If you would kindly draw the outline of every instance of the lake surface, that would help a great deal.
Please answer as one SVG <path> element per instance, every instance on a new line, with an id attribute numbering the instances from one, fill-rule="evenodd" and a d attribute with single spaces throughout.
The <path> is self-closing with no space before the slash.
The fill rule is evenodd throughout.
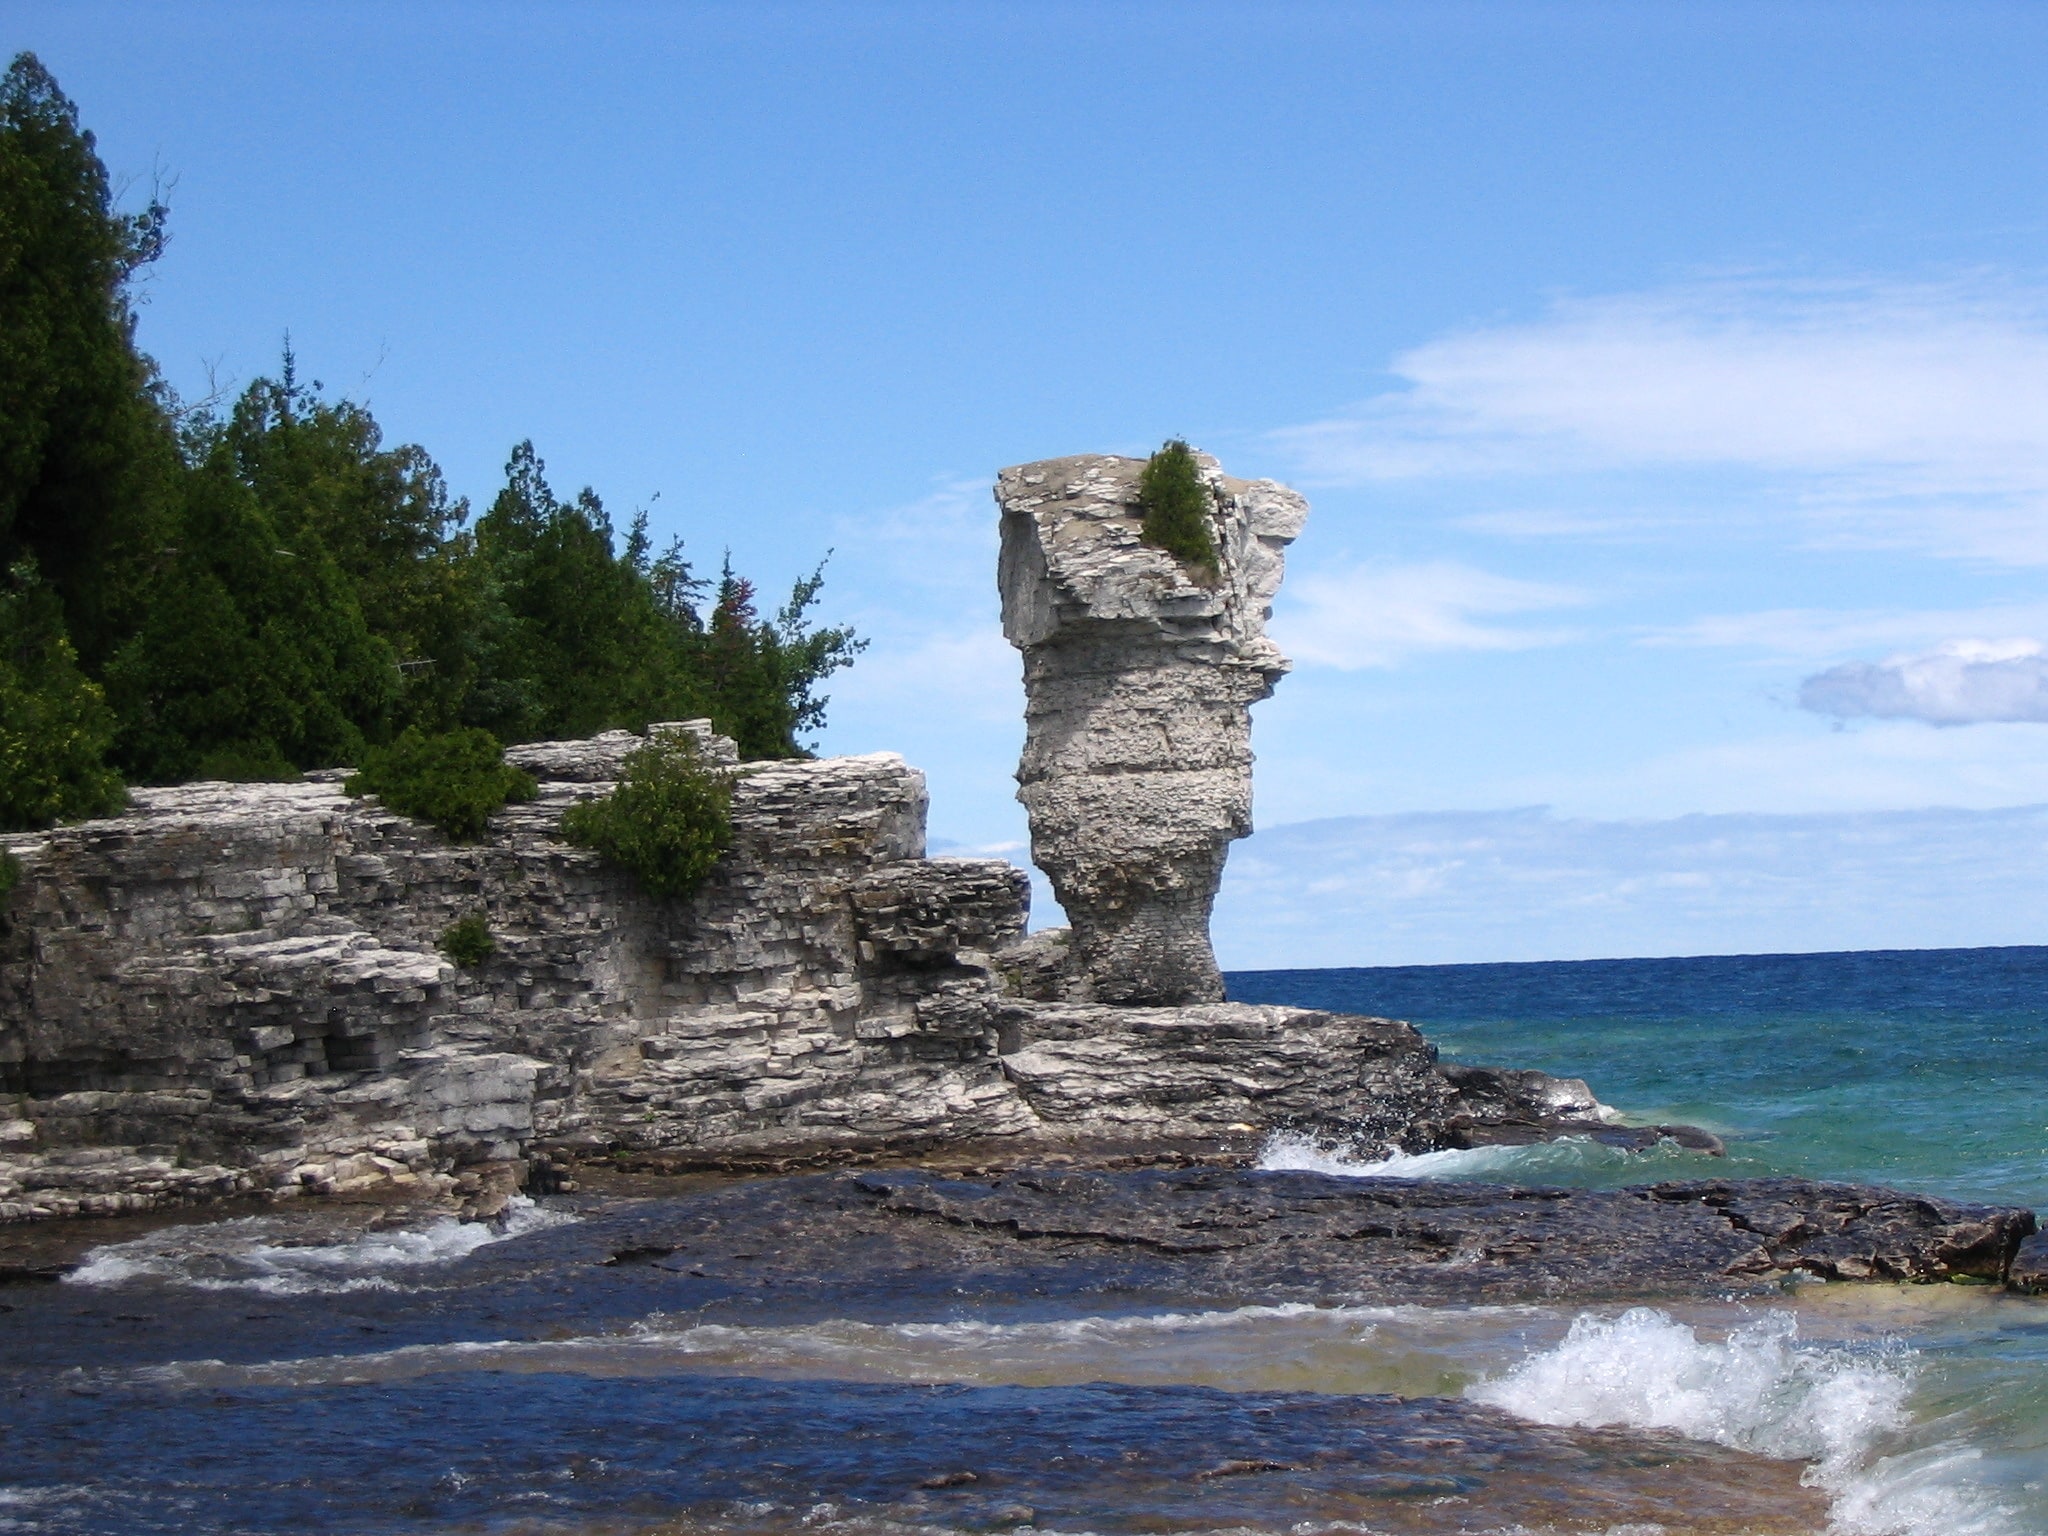
<path id="1" fill-rule="evenodd" d="M 2048 1524 L 2048 1302 L 1962 1286 L 1802 1285 L 1769 1302 L 1580 1307 L 1313 1306 L 1249 1296 L 1227 1309 L 1057 1291 L 990 1297 L 946 1275 L 878 1294 L 750 1283 L 745 1252 L 621 1266 L 607 1237 L 682 1195 L 586 1195 L 521 1206 L 502 1230 L 328 1206 L 143 1227 L 114 1227 L 61 1284 L 0 1286 L 0 1532 L 43 1532 L 1223 1532 L 1445 1532 L 2043 1536 Z M 1269 1166 L 1527 1183 L 1610 1184 L 1727 1173 L 1850 1177 L 1960 1198 L 2048 1207 L 2048 949 L 1247 973 L 1230 977 L 1233 996 L 1412 1018 L 1452 1057 L 1578 1075 L 1631 1119 L 1705 1124 L 1729 1143 L 1725 1162 L 1670 1147 L 1635 1156 L 1580 1142 L 1365 1163 L 1345 1148 L 1276 1140 Z"/>

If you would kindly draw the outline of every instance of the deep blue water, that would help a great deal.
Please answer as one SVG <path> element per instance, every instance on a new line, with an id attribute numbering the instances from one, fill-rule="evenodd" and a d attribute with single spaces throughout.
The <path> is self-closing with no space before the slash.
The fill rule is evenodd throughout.
<path id="1" fill-rule="evenodd" d="M 1779 1172 L 1886 1182 L 1948 1196 L 2048 1207 L 2048 946 L 2004 948 L 1243 972 L 1227 977 L 1231 998 L 1404 1018 L 1418 1025 L 1452 1059 L 1537 1069 L 1586 1079 L 1602 1100 L 1638 1118 L 1703 1124 L 1729 1140 L 1728 1174 Z"/>

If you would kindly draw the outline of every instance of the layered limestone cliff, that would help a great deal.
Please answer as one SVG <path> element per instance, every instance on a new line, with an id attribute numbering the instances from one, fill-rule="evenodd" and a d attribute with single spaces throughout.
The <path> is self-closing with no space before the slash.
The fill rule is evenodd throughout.
<path id="1" fill-rule="evenodd" d="M 1301 531 L 1308 509 L 1301 496 L 1273 482 L 1235 480 L 1204 454 L 1197 457 L 1214 499 L 1212 526 L 1221 559 L 1214 579 L 1141 542 L 1138 486 L 1143 460 L 1087 454 L 1003 470 L 994 491 L 1002 516 L 1000 583 L 1005 634 L 1023 654 L 1028 733 L 1018 777 L 1031 828 L 1032 854 L 1070 918 L 1081 995 L 1118 1004 L 1174 1004 L 1220 1000 L 1224 991 L 1207 930 L 1229 843 L 1251 831 L 1250 704 L 1267 697 L 1289 664 L 1263 630 L 1283 572 L 1283 550 Z"/>
<path id="2" fill-rule="evenodd" d="M 0 923 L 0 1220 L 122 1211 L 227 1195 L 456 1189 L 471 1169 L 611 1154 L 717 1167 L 986 1144 L 1015 1149 L 1249 1151 L 1283 1124 L 1416 1149 L 1456 1137 L 1474 1098 L 1407 1025 L 1278 1008 L 1123 1009 L 1032 1000 L 1024 872 L 1002 861 L 925 858 L 923 776 L 892 754 L 740 766 L 732 850 L 688 901 L 650 901 L 623 872 L 559 839 L 560 814 L 575 799 L 607 792 L 636 736 L 614 733 L 585 742 L 534 744 L 508 754 L 541 779 L 538 798 L 498 814 L 484 843 L 453 846 L 432 828 L 340 793 L 338 773 L 291 785 L 200 784 L 137 792 L 129 815 L 0 840 L 25 867 Z M 452 922 L 483 914 L 497 947 L 475 970 L 450 965 L 436 945 Z M 1581 1087 L 1550 1106 L 1515 1088 L 1524 1112 L 1598 1122 Z M 707 751 L 731 759 L 730 745 L 694 726 Z"/>

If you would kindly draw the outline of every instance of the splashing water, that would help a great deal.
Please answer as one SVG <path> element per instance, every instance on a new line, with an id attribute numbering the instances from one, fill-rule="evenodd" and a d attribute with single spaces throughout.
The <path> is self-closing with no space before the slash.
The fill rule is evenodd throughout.
<path id="1" fill-rule="evenodd" d="M 1347 1177 L 1490 1181 L 1523 1184 L 1551 1182 L 1579 1185 L 1623 1181 L 1638 1182 L 1683 1175 L 1709 1154 L 1690 1151 L 1667 1141 L 1641 1152 L 1605 1145 L 1588 1137 L 1568 1137 L 1536 1144 L 1487 1146 L 1412 1154 L 1396 1151 L 1378 1159 L 1364 1155 L 1352 1144 L 1327 1145 L 1295 1132 L 1275 1132 L 1262 1147 L 1257 1164 L 1260 1169 L 1316 1172 Z"/>
<path id="2" fill-rule="evenodd" d="M 515 1197 L 497 1222 L 462 1222 L 447 1216 L 420 1228 L 367 1231 L 340 1242 L 314 1244 L 289 1242 L 296 1226 L 287 1218 L 263 1216 L 169 1228 L 137 1239 L 92 1250 L 83 1263 L 64 1277 L 67 1283 L 99 1287 L 149 1280 L 212 1290 L 244 1289 L 279 1296 L 403 1288 L 388 1274 L 454 1262 L 483 1247 L 576 1219 L 568 1213 L 544 1208 L 526 1197 Z"/>
<path id="3" fill-rule="evenodd" d="M 1660 1310 L 1638 1307 L 1612 1318 L 1581 1314 L 1563 1342 L 1498 1377 L 1468 1387 L 1466 1396 L 1546 1425 L 1659 1429 L 1764 1455 L 1811 1461 L 1808 1480 L 1831 1495 L 1831 1532 L 1857 1536 L 2016 1536 L 2017 1526 L 1970 1478 L 1979 1454 L 1952 1443 L 1882 1454 L 1913 1423 L 1907 1408 L 1915 1373 L 1913 1356 L 1898 1348 L 1881 1353 L 1799 1346 L 1797 1320 L 1787 1312 L 1770 1314 L 1714 1343 Z"/>

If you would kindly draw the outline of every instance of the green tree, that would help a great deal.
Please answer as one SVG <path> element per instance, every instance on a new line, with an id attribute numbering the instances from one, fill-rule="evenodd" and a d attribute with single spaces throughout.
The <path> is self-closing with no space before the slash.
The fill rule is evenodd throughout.
<path id="1" fill-rule="evenodd" d="M 1184 440 L 1169 440 L 1147 462 L 1140 476 L 1139 502 L 1143 511 L 1142 540 L 1171 554 L 1202 580 L 1213 582 L 1219 575 L 1219 558 L 1210 521 L 1215 503 L 1191 448 Z"/>
<path id="2" fill-rule="evenodd" d="M 399 690 L 393 707 L 396 723 L 442 730 L 456 723 L 477 674 L 476 633 L 481 591 L 466 540 L 456 532 L 467 515 L 467 504 L 450 500 L 442 474 L 426 451 L 415 444 L 386 449 L 381 429 L 368 410 L 347 400 L 329 401 L 298 382 L 295 358 L 287 345 L 278 379 L 259 378 L 243 392 L 217 434 L 237 473 L 287 548 L 320 547 L 351 587 L 365 626 L 394 656 Z M 354 722 L 372 741 L 379 738 L 379 721 L 367 717 Z"/>
<path id="3" fill-rule="evenodd" d="M 815 691 L 822 679 L 849 664 L 865 645 L 848 627 L 810 628 L 807 616 L 823 584 L 823 565 L 796 583 L 789 600 L 770 623 L 759 618 L 752 582 L 733 573 L 729 557 L 722 572 L 711 617 L 692 644 L 709 702 L 709 715 L 718 730 L 734 738 L 745 759 L 804 756 L 808 751 L 799 734 L 822 726 L 827 699 Z"/>
<path id="4" fill-rule="evenodd" d="M 660 572 L 649 552 L 643 520 L 636 520 L 624 551 L 615 551 L 611 520 L 598 496 L 587 487 L 570 503 L 556 498 L 530 441 L 517 446 L 507 466 L 508 483 L 476 526 L 474 547 L 486 596 L 480 641 L 481 668 L 467 716 L 510 741 L 581 736 L 606 728 L 643 728 L 649 721 L 703 713 L 705 702 L 678 644 L 690 585 L 688 570 L 673 549 Z"/>
<path id="5" fill-rule="evenodd" d="M 108 689 L 121 721 L 116 761 L 145 782 L 176 782 L 195 777 L 271 777 L 286 769 L 359 763 L 367 743 L 386 735 L 399 693 L 398 670 L 389 646 L 369 632 L 351 583 L 311 527 L 301 524 L 289 538 L 242 476 L 229 440 L 219 434 L 190 474 L 177 531 L 155 576 L 147 619 L 108 666 Z"/>
<path id="6" fill-rule="evenodd" d="M 138 215 L 119 214 L 92 135 L 80 127 L 76 108 L 33 54 L 22 53 L 0 78 L 0 567 L 31 557 L 61 600 L 68 631 L 94 673 L 135 622 L 144 600 L 141 587 L 175 497 L 179 468 L 174 434 L 151 366 L 134 346 L 129 280 L 164 248 L 166 209 L 154 200 Z"/>
<path id="7" fill-rule="evenodd" d="M 27 830 L 118 811 L 126 801 L 120 778 L 103 763 L 115 724 L 100 689 L 81 673 L 65 633 L 61 608 L 54 593 L 37 579 L 32 564 L 24 561 L 10 572 L 10 589 L 0 592 L 0 830 Z"/>

